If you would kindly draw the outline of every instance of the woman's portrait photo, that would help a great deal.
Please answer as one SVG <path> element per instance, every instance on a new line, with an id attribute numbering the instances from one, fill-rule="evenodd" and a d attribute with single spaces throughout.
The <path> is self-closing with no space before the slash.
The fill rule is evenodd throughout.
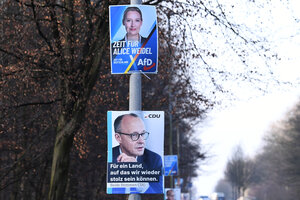
<path id="1" fill-rule="evenodd" d="M 110 47 L 111 59 L 112 73 L 131 73 L 137 71 L 142 71 L 148 73 L 157 73 L 157 63 L 158 51 L 157 42 L 158 38 L 157 29 L 157 21 L 156 10 L 154 6 L 136 5 L 122 5 L 120 6 L 110 6 L 110 37 L 111 49 Z"/>
<path id="2" fill-rule="evenodd" d="M 144 41 L 145 43 L 146 38 L 141 36 L 140 34 L 140 30 L 142 26 L 143 22 L 143 19 L 141 10 L 137 7 L 128 7 L 124 12 L 122 21 L 126 31 L 126 34 L 124 38 L 125 41 L 137 41 L 141 44 L 143 44 Z"/>

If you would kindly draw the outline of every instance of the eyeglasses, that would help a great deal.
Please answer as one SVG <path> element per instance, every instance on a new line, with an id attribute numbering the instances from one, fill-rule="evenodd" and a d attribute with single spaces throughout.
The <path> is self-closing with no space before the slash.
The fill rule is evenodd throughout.
<path id="1" fill-rule="evenodd" d="M 148 137 L 149 136 L 149 132 L 144 132 L 140 133 L 134 132 L 130 134 L 119 132 L 116 133 L 130 136 L 133 141 L 135 141 L 139 140 L 140 136 L 142 136 L 145 141 Z"/>

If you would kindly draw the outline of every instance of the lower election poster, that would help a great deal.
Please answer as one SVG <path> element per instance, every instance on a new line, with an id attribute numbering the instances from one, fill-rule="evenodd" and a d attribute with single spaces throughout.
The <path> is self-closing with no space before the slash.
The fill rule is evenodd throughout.
<path id="1" fill-rule="evenodd" d="M 165 200 L 181 200 L 181 189 L 179 188 L 165 188 Z"/>
<path id="2" fill-rule="evenodd" d="M 107 194 L 126 194 L 143 193 L 162 194 L 164 190 L 163 162 L 164 126 L 164 111 L 108 111 L 107 116 L 108 137 L 107 174 Z"/>

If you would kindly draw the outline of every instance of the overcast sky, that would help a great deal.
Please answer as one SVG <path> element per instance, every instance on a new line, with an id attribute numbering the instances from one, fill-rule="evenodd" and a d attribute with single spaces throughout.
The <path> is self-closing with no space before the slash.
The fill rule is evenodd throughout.
<path id="1" fill-rule="evenodd" d="M 237 103 L 231 107 L 220 111 L 214 111 L 210 113 L 206 121 L 198 127 L 200 134 L 201 142 L 208 151 L 211 158 L 208 160 L 206 165 L 202 167 L 199 177 L 195 180 L 194 185 L 197 189 L 198 193 L 207 195 L 213 192 L 216 184 L 219 179 L 223 177 L 223 173 L 227 161 L 230 157 L 235 146 L 240 145 L 247 156 L 254 156 L 259 151 L 262 144 L 262 139 L 272 124 L 281 119 L 284 115 L 300 98 L 300 91 L 291 91 L 289 92 L 284 92 L 271 94 L 244 102 Z"/>
<path id="2" fill-rule="evenodd" d="M 228 159 L 231 155 L 233 148 L 240 143 L 247 155 L 254 156 L 258 151 L 262 144 L 262 138 L 269 128 L 271 124 L 281 119 L 286 112 L 300 99 L 300 86 L 294 84 L 289 87 L 284 87 L 272 88 L 273 92 L 257 96 L 257 93 L 252 93 L 247 89 L 246 84 L 235 90 L 237 97 L 243 100 L 232 102 L 226 102 L 226 99 L 222 100 L 228 105 L 220 109 L 215 109 L 210 112 L 206 120 L 197 127 L 196 131 L 200 138 L 202 143 L 209 152 L 212 157 L 204 167 L 203 165 L 199 176 L 193 183 L 199 195 L 202 194 L 209 195 L 213 190 L 219 179 L 223 177 L 224 168 Z M 253 7 L 249 7 L 251 1 L 229 0 L 219 0 L 220 3 L 225 2 L 235 5 L 237 9 L 231 14 L 242 23 L 248 18 L 247 26 L 255 28 L 258 21 L 263 22 L 259 31 L 261 36 L 266 37 L 274 51 L 282 58 L 278 61 L 273 63 L 272 69 L 278 78 L 283 81 L 290 81 L 294 83 L 300 80 L 300 28 L 299 24 L 300 18 L 300 2 L 297 0 L 291 0 L 284 4 L 279 0 L 265 1 L 254 1 L 265 6 L 260 9 Z M 258 62 L 257 57 L 253 57 L 253 63 Z M 234 65 L 234 63 L 228 63 L 228 67 Z M 218 57 L 223 61 L 227 59 Z"/>

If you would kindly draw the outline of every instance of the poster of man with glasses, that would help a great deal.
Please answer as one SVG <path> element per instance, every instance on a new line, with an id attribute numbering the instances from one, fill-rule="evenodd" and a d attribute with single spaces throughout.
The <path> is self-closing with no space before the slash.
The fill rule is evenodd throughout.
<path id="1" fill-rule="evenodd" d="M 107 194 L 114 194 L 146 193 L 159 194 L 163 193 L 164 180 L 163 177 L 163 164 L 162 160 L 164 153 L 163 154 L 164 134 L 164 111 L 108 111 L 107 116 L 108 138 L 107 186 Z"/>

